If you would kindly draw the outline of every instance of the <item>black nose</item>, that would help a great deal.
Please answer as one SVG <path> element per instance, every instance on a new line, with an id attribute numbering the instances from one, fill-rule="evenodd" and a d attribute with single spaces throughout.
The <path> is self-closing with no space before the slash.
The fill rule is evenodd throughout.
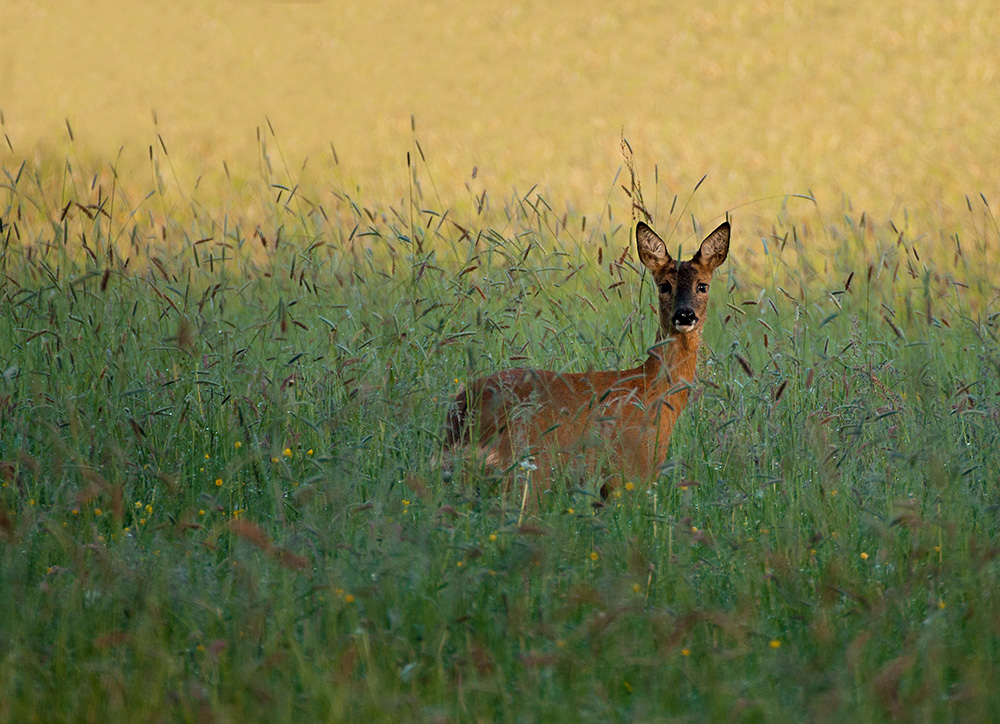
<path id="1" fill-rule="evenodd" d="M 682 308 L 675 311 L 672 321 L 675 327 L 685 327 L 693 325 L 697 322 L 697 317 L 693 309 L 687 308 Z"/>

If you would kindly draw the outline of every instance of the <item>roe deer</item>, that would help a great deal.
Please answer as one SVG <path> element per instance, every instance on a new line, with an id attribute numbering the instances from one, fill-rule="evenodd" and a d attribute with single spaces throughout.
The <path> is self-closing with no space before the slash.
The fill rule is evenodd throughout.
<path id="1" fill-rule="evenodd" d="M 602 493 L 616 480 L 651 481 L 665 461 L 669 440 L 677 419 L 689 398 L 707 306 L 709 285 L 714 271 L 727 259 L 731 228 L 727 221 L 708 235 L 690 261 L 673 261 L 664 243 L 647 224 L 639 222 L 635 231 L 639 259 L 651 273 L 659 291 L 659 331 L 645 363 L 633 369 L 566 373 L 535 369 L 510 369 L 473 380 L 455 398 L 447 415 L 445 445 L 475 444 L 484 456 L 486 465 L 504 471 L 521 462 L 532 474 L 536 489 L 548 487 L 548 479 L 555 466 L 580 463 L 588 470 L 600 470 L 609 476 Z"/>

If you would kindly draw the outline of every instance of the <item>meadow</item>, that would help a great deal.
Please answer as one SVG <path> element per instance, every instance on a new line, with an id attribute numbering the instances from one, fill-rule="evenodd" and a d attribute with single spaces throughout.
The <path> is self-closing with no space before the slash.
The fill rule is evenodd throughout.
<path id="1" fill-rule="evenodd" d="M 146 195 L 119 185 L 113 166 L 20 164 L 3 170 L 0 282 L 0 721 L 803 721 L 986 721 L 1000 712 L 998 476 L 1000 405 L 996 223 L 985 197 L 968 201 L 967 232 L 914 235 L 899 221 L 879 222 L 791 197 L 764 229 L 733 216 L 733 251 L 713 288 L 697 393 L 674 434 L 667 467 L 651 489 L 629 486 L 603 501 L 593 480 L 560 485 L 523 516 L 517 493 L 470 474 L 446 483 L 437 465 L 446 403 L 468 378 L 503 366 L 528 364 L 563 370 L 622 367 L 639 360 L 654 340 L 653 290 L 629 246 L 634 217 L 559 214 L 538 191 L 440 209 L 415 161 L 412 195 L 400 205 L 380 205 L 339 188 L 302 186 L 262 150 L 261 176 L 232 184 L 239 204 L 167 188 L 169 158 L 160 154 Z M 652 221 L 689 253 L 706 226 L 678 199 Z M 646 203 L 626 149 L 623 195 L 640 218 Z"/>
<path id="2" fill-rule="evenodd" d="M 886 2 L 876 6 L 743 0 L 659 8 L 640 3 L 391 3 L 177 2 L 151 10 L 115 0 L 80 3 L 8 0 L 0 13 L 0 307 L 0 722 L 732 721 L 775 722 L 991 721 L 1000 718 L 1000 300 L 998 26 L 984 3 Z M 714 279 L 696 390 L 674 433 L 666 467 L 653 486 L 631 485 L 602 500 L 597 480 L 567 481 L 522 512 L 519 491 L 467 470 L 447 481 L 440 468 L 446 405 L 468 379 L 512 365 L 571 371 L 632 367 L 655 341 L 654 288 L 636 258 L 632 230 L 641 218 L 684 254 L 728 215 L 734 228 L 730 256 Z"/>

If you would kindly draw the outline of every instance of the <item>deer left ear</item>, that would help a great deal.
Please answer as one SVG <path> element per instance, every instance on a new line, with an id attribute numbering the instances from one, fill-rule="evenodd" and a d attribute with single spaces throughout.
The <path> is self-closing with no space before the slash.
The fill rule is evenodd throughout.
<path id="1" fill-rule="evenodd" d="M 699 250 L 690 261 L 693 263 L 708 266 L 712 272 L 721 265 L 727 258 L 730 238 L 730 225 L 728 221 L 722 224 L 704 239 Z"/>

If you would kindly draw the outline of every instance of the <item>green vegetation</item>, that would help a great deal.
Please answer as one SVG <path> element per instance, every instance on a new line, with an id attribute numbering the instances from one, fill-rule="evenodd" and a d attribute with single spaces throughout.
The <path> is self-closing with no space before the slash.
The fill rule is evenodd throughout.
<path id="1" fill-rule="evenodd" d="M 537 194 L 471 200 L 466 210 L 449 214 L 415 189 L 413 202 L 394 209 L 341 192 L 331 195 L 265 174 L 232 190 L 243 205 L 188 193 L 129 194 L 108 170 L 65 165 L 5 167 L 0 215 L 0 721 L 825 721 L 986 721 L 1000 713 L 1000 534 L 997 530 L 1000 388 L 996 226 L 985 202 L 970 205 L 966 237 L 942 228 L 935 238 L 797 200 L 799 217 L 781 211 L 761 229 L 734 223 L 733 252 L 712 293 L 699 392 L 675 431 L 667 469 L 653 490 L 626 489 L 602 504 L 591 485 L 560 487 L 519 524 L 518 496 L 477 480 L 446 484 L 435 466 L 446 402 L 467 378 L 516 363 L 571 370 L 629 365 L 652 343 L 651 290 L 626 253 L 631 219 L 563 215 Z M 653 224 L 677 244 L 699 238 L 679 204 Z M 232 209 L 254 208 L 252 223 Z"/>

